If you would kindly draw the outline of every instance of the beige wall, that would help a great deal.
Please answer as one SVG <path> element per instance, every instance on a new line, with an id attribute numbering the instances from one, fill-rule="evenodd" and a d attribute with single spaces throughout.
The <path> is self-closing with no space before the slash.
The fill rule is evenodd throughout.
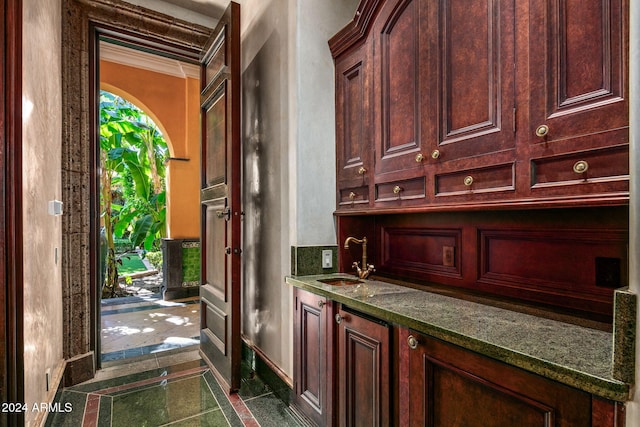
<path id="1" fill-rule="evenodd" d="M 293 314 L 292 289 L 284 283 L 284 276 L 290 274 L 290 246 L 324 245 L 336 242 L 332 214 L 335 209 L 335 130 L 334 67 L 327 40 L 353 18 L 358 0 L 334 0 L 327 2 L 296 0 L 247 0 L 242 2 L 242 29 L 243 174 L 243 207 L 245 214 L 243 233 L 243 335 L 289 377 L 293 376 L 292 322 Z"/>
<path id="2" fill-rule="evenodd" d="M 61 376 L 64 365 L 63 358 L 61 260 L 61 218 L 49 215 L 47 207 L 50 200 L 61 200 L 61 54 L 61 0 L 23 0 L 23 185 L 24 245 L 24 386 L 25 402 L 31 410 L 33 404 L 51 401 Z M 26 426 L 37 425 L 44 419 L 45 414 L 28 410 L 25 415 Z M 46 390 L 46 372 L 50 373 L 51 391 Z M 58 250 L 58 262 L 54 257 Z"/>
<path id="3" fill-rule="evenodd" d="M 200 232 L 199 175 L 200 155 L 199 146 L 200 140 L 199 117 L 199 80 L 187 77 L 182 78 L 101 60 L 100 65 L 101 88 L 123 97 L 145 111 L 161 129 L 169 146 L 171 157 L 186 158 L 190 161 L 173 160 L 168 162 L 167 177 L 167 238 L 198 238 Z"/>

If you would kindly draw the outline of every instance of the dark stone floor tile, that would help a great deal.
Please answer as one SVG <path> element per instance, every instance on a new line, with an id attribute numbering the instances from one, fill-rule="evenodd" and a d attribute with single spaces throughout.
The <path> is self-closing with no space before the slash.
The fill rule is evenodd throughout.
<path id="1" fill-rule="evenodd" d="M 299 420 L 285 404 L 273 394 L 267 395 L 247 400 L 245 403 L 251 411 L 259 424 L 263 427 L 281 427 L 286 426 L 303 427 Z"/>
<path id="2" fill-rule="evenodd" d="M 59 407 L 64 408 L 68 408 L 70 403 L 70 412 L 53 412 L 48 414 L 45 426 L 50 427 L 74 427 L 81 426 L 84 414 L 85 404 L 86 404 L 87 394 L 70 391 L 64 391 L 60 394 Z"/>
<path id="3" fill-rule="evenodd" d="M 224 414 L 220 409 L 216 409 L 206 413 L 190 418 L 165 425 L 169 427 L 226 427 L 230 425 L 226 418 Z"/>
<path id="4" fill-rule="evenodd" d="M 218 402 L 223 412 L 227 415 L 227 419 L 231 427 L 243 427 L 244 425 L 238 416 L 226 395 L 210 371 L 208 371 L 204 374 L 204 378 Z"/>
<path id="5" fill-rule="evenodd" d="M 202 375 L 173 381 L 119 395 L 113 398 L 112 422 L 113 426 L 157 426 L 173 422 L 208 412 L 219 407 L 218 403 Z"/>

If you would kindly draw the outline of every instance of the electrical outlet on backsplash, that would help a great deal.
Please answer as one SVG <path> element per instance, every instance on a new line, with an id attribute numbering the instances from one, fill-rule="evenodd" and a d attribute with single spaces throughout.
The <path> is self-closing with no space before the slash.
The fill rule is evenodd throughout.
<path id="1" fill-rule="evenodd" d="M 295 276 L 299 276 L 334 273 L 337 272 L 337 261 L 338 249 L 336 244 L 331 246 L 291 246 L 291 274 Z M 331 250 L 331 261 L 332 267 L 328 268 L 323 268 L 323 251 Z"/>

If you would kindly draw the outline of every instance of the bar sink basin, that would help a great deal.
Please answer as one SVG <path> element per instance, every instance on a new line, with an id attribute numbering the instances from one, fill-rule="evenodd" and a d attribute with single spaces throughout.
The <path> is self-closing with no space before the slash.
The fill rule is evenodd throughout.
<path id="1" fill-rule="evenodd" d="M 353 278 L 331 278 L 329 279 L 323 279 L 319 280 L 320 282 L 333 286 L 346 286 L 358 284 L 363 283 L 363 281 L 358 279 Z"/>

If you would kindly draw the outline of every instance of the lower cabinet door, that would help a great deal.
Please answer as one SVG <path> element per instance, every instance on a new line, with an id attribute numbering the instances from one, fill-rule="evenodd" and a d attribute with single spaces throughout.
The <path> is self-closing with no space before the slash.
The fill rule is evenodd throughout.
<path id="1" fill-rule="evenodd" d="M 502 363 L 437 339 L 415 333 L 405 329 L 400 334 L 400 360 L 408 369 L 400 368 L 400 375 L 405 375 L 400 380 L 399 404 L 401 425 L 442 427 L 469 426 L 496 427 L 567 427 L 616 426 L 615 422 L 600 422 L 595 420 L 615 419 L 616 403 L 593 398 L 590 394 Z M 596 409 L 602 413 L 596 414 Z"/>
<path id="2" fill-rule="evenodd" d="M 300 289 L 295 289 L 294 338 L 294 391 L 293 404 L 296 409 L 319 426 L 328 426 L 332 425 L 330 418 L 332 410 L 332 394 L 326 391 L 333 387 L 332 378 L 332 369 L 327 356 L 327 352 L 330 342 L 328 331 L 333 327 L 332 318 L 332 301 Z"/>
<path id="3" fill-rule="evenodd" d="M 337 340 L 338 426 L 356 426 L 369 427 L 390 425 L 390 328 L 385 324 L 361 316 L 341 308 L 335 316 L 337 327 Z"/>

